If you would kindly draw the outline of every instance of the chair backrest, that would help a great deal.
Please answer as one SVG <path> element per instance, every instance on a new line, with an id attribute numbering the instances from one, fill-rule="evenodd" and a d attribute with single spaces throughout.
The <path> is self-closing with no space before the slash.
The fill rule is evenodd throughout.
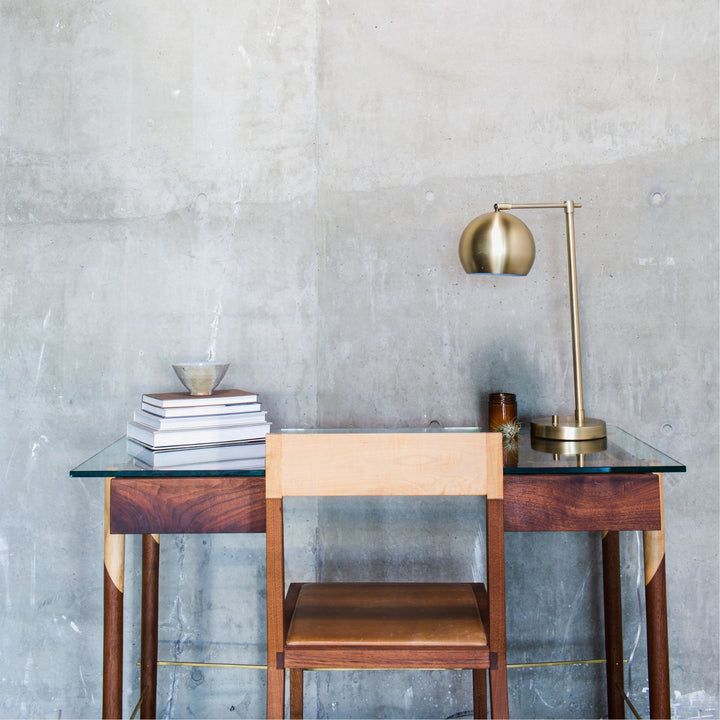
<path id="1" fill-rule="evenodd" d="M 489 606 L 490 642 L 504 662 L 505 648 L 505 599 L 502 437 L 500 433 L 460 432 L 449 431 L 424 433 L 384 431 L 379 432 L 302 431 L 269 434 L 266 439 L 266 561 L 268 628 L 268 649 L 271 657 L 281 652 L 286 623 L 284 612 L 285 581 L 283 515 L 283 496 L 416 496 L 467 495 L 486 496 L 487 577 Z"/>
<path id="2" fill-rule="evenodd" d="M 492 663 L 501 675 L 501 685 L 505 682 L 505 599 L 503 489 L 503 454 L 501 434 L 460 431 L 423 432 L 381 431 L 301 431 L 272 433 L 266 437 L 266 517 L 268 657 L 268 697 L 284 693 L 283 655 L 285 634 L 289 620 L 286 616 L 283 517 L 283 498 L 293 496 L 323 497 L 338 496 L 486 496 L 486 520 L 488 605 L 481 608 L 484 620 L 489 623 L 489 643 Z M 297 586 L 290 586 L 289 605 L 297 590 Z"/>
<path id="3" fill-rule="evenodd" d="M 305 431 L 269 434 L 266 439 L 266 498 L 277 498 L 292 496 L 352 496 L 479 495 L 501 500 L 503 495 L 503 472 L 501 435 L 497 433 L 463 432 L 400 432 Z"/>

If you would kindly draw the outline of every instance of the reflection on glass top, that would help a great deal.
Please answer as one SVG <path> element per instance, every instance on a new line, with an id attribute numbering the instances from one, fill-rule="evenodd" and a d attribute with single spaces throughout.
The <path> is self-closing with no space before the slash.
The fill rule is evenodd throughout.
<path id="1" fill-rule="evenodd" d="M 127 452 L 127 437 L 122 437 L 69 472 L 71 477 L 204 477 L 236 476 L 234 477 L 264 476 L 264 469 L 258 470 L 209 469 L 205 470 L 175 468 L 170 469 L 164 468 L 149 469 L 145 464 L 139 464 Z"/>
<path id="2" fill-rule="evenodd" d="M 579 443 L 556 442 L 553 446 L 548 442 L 531 439 L 528 427 L 522 429 L 516 443 L 505 444 L 505 474 L 539 474 L 610 473 L 685 472 L 685 466 L 619 428 L 608 426 L 605 441 L 586 441 Z M 135 464 L 126 451 L 126 439 L 121 438 L 71 471 L 71 477 L 123 477 L 234 476 L 263 476 L 265 471 L 221 470 L 146 469 Z M 482 428 L 450 428 L 431 427 L 427 428 L 349 429 L 285 429 L 277 432 L 397 432 L 431 433 L 442 432 L 478 432 Z"/>

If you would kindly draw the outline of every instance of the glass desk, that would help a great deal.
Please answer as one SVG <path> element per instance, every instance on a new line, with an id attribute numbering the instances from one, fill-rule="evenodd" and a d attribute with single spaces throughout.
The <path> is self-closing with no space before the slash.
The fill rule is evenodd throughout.
<path id="1" fill-rule="evenodd" d="M 670 718 L 670 698 L 665 581 L 662 473 L 686 471 L 685 466 L 622 430 L 609 425 L 607 440 L 573 445 L 534 442 L 525 427 L 515 442 L 505 444 L 504 518 L 506 532 L 567 531 L 602 531 L 607 686 L 609 718 L 624 717 L 622 632 L 620 584 L 619 530 L 643 530 L 646 591 L 646 613 L 651 717 Z M 69 472 L 72 477 L 105 477 L 105 549 L 103 717 L 122 717 L 122 630 L 125 533 L 143 534 L 141 681 L 141 718 L 154 717 L 156 693 L 159 533 L 232 533 L 265 532 L 264 470 L 217 470 L 147 469 L 139 466 L 126 454 L 124 437 Z M 407 430 L 407 432 L 478 432 L 478 428 L 429 428 Z"/>

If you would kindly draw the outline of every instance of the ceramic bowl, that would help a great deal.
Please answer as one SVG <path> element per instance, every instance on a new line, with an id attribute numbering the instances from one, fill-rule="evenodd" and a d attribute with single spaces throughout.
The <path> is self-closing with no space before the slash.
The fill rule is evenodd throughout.
<path id="1" fill-rule="evenodd" d="M 229 366 L 229 363 L 217 362 L 208 361 L 210 362 L 193 362 L 173 364 L 173 368 L 180 380 L 192 396 L 209 396 L 217 386 L 223 378 Z"/>

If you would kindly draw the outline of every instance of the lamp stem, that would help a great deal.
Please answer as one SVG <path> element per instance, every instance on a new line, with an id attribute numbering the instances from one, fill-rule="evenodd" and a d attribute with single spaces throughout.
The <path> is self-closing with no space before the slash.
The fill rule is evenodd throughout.
<path id="1" fill-rule="evenodd" d="M 574 209 L 575 205 L 573 201 L 566 201 L 564 205 L 566 221 L 569 285 L 571 324 L 575 400 L 575 418 L 579 426 L 585 423 L 582 380 L 579 318 L 578 305 L 577 280 L 574 221 Z"/>
<path id="2" fill-rule="evenodd" d="M 574 221 L 574 209 L 583 206 L 570 200 L 559 203 L 535 203 L 525 204 L 495 203 L 495 211 L 518 209 L 553 208 L 565 209 L 569 283 L 571 326 L 575 401 L 575 417 L 554 415 L 535 419 L 531 423 L 531 434 L 534 440 L 577 442 L 581 441 L 604 440 L 606 436 L 606 425 L 603 420 L 585 416 L 583 398 L 579 319 Z"/>

